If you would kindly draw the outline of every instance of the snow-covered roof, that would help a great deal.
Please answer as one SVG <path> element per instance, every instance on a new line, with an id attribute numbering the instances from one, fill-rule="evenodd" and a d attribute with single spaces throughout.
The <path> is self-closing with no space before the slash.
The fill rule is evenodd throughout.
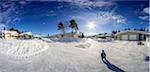
<path id="1" fill-rule="evenodd" d="M 20 34 L 16 31 L 2 31 L 2 33 L 7 34 L 11 34 L 13 36 L 18 36 Z"/>
<path id="2" fill-rule="evenodd" d="M 32 35 L 32 32 L 24 32 L 26 33 L 22 33 L 19 35 Z"/>
<path id="3" fill-rule="evenodd" d="M 139 34 L 137 33 L 142 34 L 146 34 L 146 32 L 142 31 L 138 31 L 130 30 L 126 30 L 128 31 L 123 31 L 116 34 L 114 35 L 119 35 L 127 33 L 136 33 Z"/>

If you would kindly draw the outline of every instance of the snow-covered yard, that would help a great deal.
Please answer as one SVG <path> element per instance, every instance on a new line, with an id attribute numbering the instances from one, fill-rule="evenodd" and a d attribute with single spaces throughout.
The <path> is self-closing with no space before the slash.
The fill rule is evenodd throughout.
<path id="1" fill-rule="evenodd" d="M 31 40 L 6 40 L 0 39 L 0 72 L 112 72 L 112 71 L 108 69 L 106 65 L 101 61 L 101 50 L 105 50 L 106 54 L 107 54 L 107 58 L 111 63 L 128 72 L 149 72 L 149 62 L 144 60 L 145 56 L 150 56 L 149 52 L 149 48 L 145 45 L 137 45 L 137 42 L 120 41 L 104 42 L 99 42 L 95 40 L 89 39 L 60 39 L 52 40 L 44 39 L 45 41 L 35 39 Z"/>

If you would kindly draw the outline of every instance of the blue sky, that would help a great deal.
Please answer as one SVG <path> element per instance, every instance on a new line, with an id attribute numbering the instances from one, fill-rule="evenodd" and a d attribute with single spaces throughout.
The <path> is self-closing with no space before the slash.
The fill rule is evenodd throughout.
<path id="1" fill-rule="evenodd" d="M 130 0 L 114 1 L 107 0 L 109 1 L 99 0 L 28 0 L 18 1 L 14 0 L 16 1 L 1 1 L 0 4 L 0 30 L 4 27 L 9 28 L 13 27 L 18 29 L 21 31 L 30 31 L 34 33 L 35 34 L 56 34 L 61 32 L 57 29 L 57 25 L 60 21 L 64 23 L 67 28 L 65 28 L 66 33 L 72 31 L 70 30 L 72 29 L 68 28 L 69 22 L 71 19 L 75 19 L 79 27 L 79 31 L 87 34 L 91 34 L 108 32 L 108 33 L 112 31 L 113 30 L 122 30 L 125 28 L 129 28 L 133 29 L 135 28 L 139 29 L 141 28 L 145 28 L 149 26 L 149 4 L 148 0 Z"/>

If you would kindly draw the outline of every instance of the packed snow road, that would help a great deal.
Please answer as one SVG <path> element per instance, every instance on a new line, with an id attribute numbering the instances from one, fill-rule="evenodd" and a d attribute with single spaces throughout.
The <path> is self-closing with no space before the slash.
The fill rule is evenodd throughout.
<path id="1" fill-rule="evenodd" d="M 120 42 L 122 41 L 106 42 L 105 43 L 94 41 L 96 40 L 88 39 L 81 40 L 71 39 L 73 40 L 72 42 L 69 38 L 69 42 L 66 41 L 66 38 L 64 43 L 63 40 L 54 40 L 49 43 L 47 43 L 43 41 L 38 40 L 20 41 L 10 41 L 0 40 L 0 72 L 112 72 L 112 71 L 108 69 L 106 65 L 101 61 L 101 57 L 100 56 L 101 50 L 105 50 L 108 60 L 112 63 L 119 67 L 128 72 L 148 72 L 149 67 L 149 63 L 145 61 L 144 62 L 144 57 L 148 55 L 148 47 L 144 46 L 140 46 L 135 42 L 124 42 L 126 41 Z M 17 45 L 17 47 L 21 50 L 16 50 L 15 46 L 13 45 Z M 13 52 L 9 52 L 11 51 L 8 49 L 14 50 Z M 10 43 L 12 42 L 16 42 L 14 44 Z M 21 46 L 25 46 L 26 47 L 21 47 Z"/>

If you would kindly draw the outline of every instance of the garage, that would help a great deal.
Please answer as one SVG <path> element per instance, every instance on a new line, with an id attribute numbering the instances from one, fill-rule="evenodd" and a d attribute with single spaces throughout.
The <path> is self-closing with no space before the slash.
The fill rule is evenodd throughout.
<path id="1" fill-rule="evenodd" d="M 129 40 L 138 40 L 137 35 L 129 35 Z"/>
<path id="2" fill-rule="evenodd" d="M 122 35 L 121 38 L 121 40 L 128 40 L 128 35 Z"/>
<path id="3" fill-rule="evenodd" d="M 143 31 L 137 31 L 130 30 L 126 31 L 118 32 L 119 33 L 115 34 L 116 37 L 115 38 L 119 40 L 130 41 L 137 41 L 146 40 L 145 36 L 145 32 Z"/>

